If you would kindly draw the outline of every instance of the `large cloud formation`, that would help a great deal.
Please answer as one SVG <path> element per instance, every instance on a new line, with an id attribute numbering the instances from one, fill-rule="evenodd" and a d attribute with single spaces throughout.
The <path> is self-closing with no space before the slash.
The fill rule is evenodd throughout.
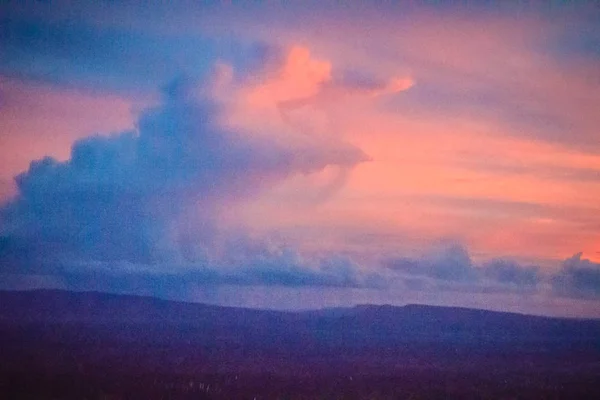
<path id="1" fill-rule="evenodd" d="M 161 106 L 143 112 L 138 121 L 136 131 L 88 137 L 73 144 L 69 161 L 60 162 L 50 157 L 31 162 L 29 170 L 15 177 L 19 192 L 16 199 L 1 208 L 0 259 L 6 273 L 59 269 L 69 264 L 111 263 L 117 265 L 187 264 L 192 263 L 213 265 L 217 247 L 219 210 L 295 174 L 311 174 L 331 165 L 349 169 L 368 158 L 360 149 L 341 141 L 285 132 L 275 137 L 225 128 L 219 122 L 221 108 L 211 97 L 210 85 L 180 79 L 166 89 Z M 299 273 L 306 265 L 288 262 L 290 271 L 278 280 L 297 284 L 314 282 L 325 285 L 341 284 L 335 278 L 314 276 L 311 272 Z M 266 281 L 277 279 L 260 272 Z M 228 281 L 243 280 L 239 274 Z M 249 257 L 248 264 L 257 262 Z"/>
<path id="2" fill-rule="evenodd" d="M 92 288 L 144 292 L 151 288 L 154 294 L 175 293 L 188 284 L 274 285 L 287 287 L 316 286 L 353 288 L 390 286 L 395 282 L 410 290 L 451 290 L 489 292 L 537 293 L 548 282 L 556 296 L 596 298 L 600 295 L 599 267 L 578 254 L 564 261 L 561 271 L 544 277 L 538 267 L 521 265 L 511 260 L 494 259 L 476 266 L 465 247 L 456 245 L 439 248 L 421 257 L 386 258 L 382 271 L 368 274 L 349 258 L 334 256 L 318 259 L 303 258 L 296 250 L 245 237 L 243 232 L 222 232 L 218 222 L 221 210 L 297 174 L 312 174 L 332 165 L 346 170 L 369 159 L 360 149 L 338 139 L 326 138 L 284 130 L 276 136 L 225 127 L 221 124 L 222 105 L 212 99 L 211 85 L 180 78 L 165 88 L 161 105 L 141 113 L 135 131 L 91 136 L 73 143 L 70 160 L 60 162 L 50 157 L 32 161 L 29 170 L 15 177 L 20 195 L 0 209 L 0 272 L 12 286 L 22 286 L 18 276 L 28 277 L 26 286 L 62 286 L 83 289 Z"/>

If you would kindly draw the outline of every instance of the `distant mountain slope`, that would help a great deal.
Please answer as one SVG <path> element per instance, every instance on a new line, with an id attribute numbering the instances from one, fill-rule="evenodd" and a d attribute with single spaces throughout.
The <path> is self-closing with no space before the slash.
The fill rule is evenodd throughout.
<path id="1" fill-rule="evenodd" d="M 74 292 L 58 290 L 33 290 L 31 291 L 0 291 L 0 317 L 6 321 L 55 322 L 65 321 L 80 322 L 183 322 L 193 323 L 199 322 L 207 318 L 229 317 L 241 314 L 252 315 L 257 315 L 263 312 L 246 309 L 239 309 L 201 304 L 172 301 L 146 296 L 121 295 L 97 292 Z"/>
<path id="2" fill-rule="evenodd" d="M 101 293 L 40 290 L 21 292 L 0 292 L 0 350 L 17 360 L 26 359 L 69 365 L 68 357 L 75 354 L 78 362 L 108 365 L 133 363 L 149 368 L 219 369 L 296 370 L 301 367 L 309 371 L 335 372 L 345 368 L 364 371 L 388 371 L 409 366 L 448 366 L 477 369 L 483 364 L 512 369 L 534 364 L 548 368 L 579 368 L 585 365 L 600 365 L 600 321 L 550 318 L 470 309 L 410 305 L 402 307 L 366 305 L 332 311 L 286 312 L 225 307 L 163 300 L 149 297 L 116 295 Z"/>
<path id="3" fill-rule="evenodd" d="M 410 339 L 440 338 L 453 336 L 468 339 L 488 339 L 493 338 L 532 341 L 554 337 L 561 339 L 600 339 L 600 320 L 554 318 L 465 308 L 419 305 L 394 306 L 386 305 L 360 305 L 328 312 L 324 310 L 292 312 L 229 307 L 167 300 L 151 297 L 90 292 L 74 292 L 58 290 L 34 290 L 30 291 L 0 291 L 0 321 L 7 323 L 59 323 L 132 324 L 180 324 L 199 327 L 208 326 L 227 328 L 257 327 L 266 324 L 273 328 L 288 328 L 293 331 L 310 330 L 326 331 L 342 335 L 352 332 L 354 337 L 363 332 L 372 334 L 374 338 L 381 335 L 394 336 L 400 341 L 404 337 Z"/>
<path id="4" fill-rule="evenodd" d="M 106 392 L 121 393 L 121 398 L 189 398 L 222 399 L 254 398 L 256 393 L 273 393 L 259 398 L 371 398 L 365 394 L 383 390 L 389 393 L 430 393 L 425 398 L 485 398 L 482 393 L 494 394 L 491 398 L 522 398 L 546 398 L 557 393 L 566 393 L 570 396 L 553 398 L 597 398 L 600 375 L 600 321 L 549 318 L 471 309 L 409 305 L 402 307 L 365 305 L 342 309 L 293 312 L 258 310 L 169 301 L 148 297 L 115 295 L 102 293 L 41 290 L 22 292 L 0 292 L 0 393 L 8 394 L 5 398 L 102 398 Z M 287 397 L 290 392 L 313 394 L 306 397 Z M 208 384 L 222 391 L 208 393 Z M 348 396 L 338 397 L 344 391 Z"/>

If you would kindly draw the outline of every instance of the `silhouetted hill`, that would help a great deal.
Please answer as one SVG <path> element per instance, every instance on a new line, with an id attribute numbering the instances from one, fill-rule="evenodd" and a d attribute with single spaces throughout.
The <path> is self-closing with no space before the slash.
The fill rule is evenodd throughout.
<path id="1" fill-rule="evenodd" d="M 482 346 L 492 343 L 497 346 L 504 343 L 567 346 L 578 345 L 600 347 L 600 320 L 585 320 L 545 317 L 462 308 L 419 305 L 394 306 L 384 305 L 361 305 L 329 312 L 323 311 L 289 312 L 226 307 L 194 303 L 171 301 L 150 297 L 111 294 L 95 292 L 74 292 L 55 290 L 37 290 L 33 291 L 0 291 L 0 321 L 3 325 L 42 324 L 46 326 L 53 324 L 114 328 L 141 325 L 147 328 L 146 333 L 169 333 L 169 329 L 194 333 L 189 339 L 201 345 L 203 340 L 213 340 L 215 336 L 249 345 L 274 345 L 281 344 L 296 345 L 302 341 L 327 347 L 372 347 L 402 344 L 447 343 Z"/>
<path id="2" fill-rule="evenodd" d="M 102 398 L 102 392 L 119 393 L 120 398 L 247 398 L 252 393 L 263 393 L 262 398 L 294 398 L 281 393 L 310 393 L 303 398 L 335 397 L 342 393 L 369 393 L 376 389 L 388 393 L 430 393 L 424 398 L 446 398 L 449 392 L 480 398 L 482 393 L 531 394 L 523 397 L 536 398 L 560 393 L 581 398 L 600 393 L 597 383 L 600 376 L 600 321 L 551 318 L 471 309 L 409 305 L 403 307 L 364 305 L 348 308 L 295 312 L 259 310 L 170 301 L 148 297 L 51 290 L 0 293 L 0 394 L 19 395 L 26 392 L 33 398 L 45 398 L 48 390 L 56 394 L 53 398 Z M 207 393 L 207 382 L 220 390 Z M 345 398 L 366 398 L 348 394 Z"/>
<path id="3" fill-rule="evenodd" d="M 239 309 L 201 304 L 172 301 L 146 296 L 120 295 L 97 292 L 74 292 L 59 290 L 33 290 L 31 291 L 0 291 L 0 318 L 6 321 L 55 322 L 97 322 L 104 323 L 129 322 L 133 323 L 150 322 L 157 322 L 199 323 L 208 318 L 227 318 L 242 314 L 249 315 L 256 315 L 262 312 L 248 309 Z"/>

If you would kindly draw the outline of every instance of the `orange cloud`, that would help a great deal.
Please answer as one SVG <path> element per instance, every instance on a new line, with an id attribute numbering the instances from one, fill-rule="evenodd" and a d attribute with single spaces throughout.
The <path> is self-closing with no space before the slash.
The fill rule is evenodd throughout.
<path id="1" fill-rule="evenodd" d="M 580 247 L 591 251 L 600 223 L 589 229 L 590 221 L 599 222 L 597 200 L 600 194 L 600 179 L 594 179 L 594 171 L 600 171 L 600 155 L 549 141 L 541 141 L 535 134 L 523 135 L 520 126 L 508 123 L 490 109 L 478 114 L 459 109 L 455 115 L 424 107 L 416 113 L 402 105 L 393 111 L 382 107 L 378 97 L 385 94 L 405 95 L 403 91 L 414 86 L 411 78 L 392 78 L 376 89 L 354 91 L 335 80 L 335 64 L 328 62 L 310 62 L 310 52 L 295 48 L 283 67 L 260 84 L 243 89 L 249 94 L 243 108 L 247 113 L 255 115 L 268 106 L 271 114 L 246 123 L 255 127 L 269 126 L 262 121 L 280 121 L 273 129 L 292 129 L 315 134 L 336 135 L 354 143 L 372 158 L 371 162 L 360 165 L 346 177 L 343 186 L 315 211 L 311 196 L 303 195 L 319 189 L 319 175 L 310 182 L 300 179 L 291 180 L 251 204 L 235 218 L 244 218 L 253 229 L 279 232 L 307 245 L 317 252 L 318 246 L 362 252 L 349 239 L 349 235 L 360 235 L 364 229 L 379 238 L 371 251 L 395 251 L 400 246 L 398 236 L 406 244 L 420 245 L 440 237 L 456 237 L 468 243 L 476 255 L 489 256 L 504 254 L 540 262 L 567 257 Z M 538 65 L 539 57 L 525 46 L 515 53 L 494 34 L 472 40 L 466 34 L 448 35 L 438 48 L 433 36 L 416 49 L 426 56 L 461 74 L 477 73 L 475 81 L 464 81 L 464 91 L 497 80 L 494 85 L 508 84 L 516 100 L 533 104 L 534 99 L 545 97 L 554 85 L 544 77 L 534 87 L 524 82 L 523 92 L 508 81 L 510 69 L 527 74 Z M 498 56 L 513 54 L 507 71 L 491 69 L 487 61 L 476 56 L 501 48 Z M 447 73 L 436 76 L 433 69 L 416 75 L 421 76 L 425 84 L 452 84 L 453 90 L 461 90 L 460 80 L 452 81 Z M 312 243 L 307 232 L 327 232 L 327 239 L 320 233 L 318 243 Z M 451 44 L 460 40 L 466 42 L 455 55 Z M 533 90 L 536 97 L 519 97 L 522 93 Z M 298 84 L 285 83 L 296 75 Z M 301 207 L 302 199 L 307 201 L 307 207 Z M 276 115 L 277 104 L 283 115 Z"/>

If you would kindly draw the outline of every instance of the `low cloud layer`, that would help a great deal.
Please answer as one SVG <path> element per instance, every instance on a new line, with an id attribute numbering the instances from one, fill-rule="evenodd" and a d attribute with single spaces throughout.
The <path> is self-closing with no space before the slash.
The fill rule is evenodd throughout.
<path id="1" fill-rule="evenodd" d="M 466 248 L 459 245 L 449 245 L 435 250 L 421 257 L 415 258 L 396 258 L 388 259 L 384 263 L 387 268 L 395 272 L 407 287 L 418 289 L 481 291 L 532 292 L 537 291 L 543 279 L 538 267 L 521 265 L 514 261 L 505 259 L 493 259 L 478 265 L 473 262 Z"/>
<path id="2" fill-rule="evenodd" d="M 544 273 L 540 267 L 533 265 L 523 265 L 513 260 L 496 258 L 478 264 L 473 262 L 466 248 L 460 245 L 450 245 L 435 250 L 421 257 L 403 257 L 386 259 L 382 264 L 393 272 L 403 285 L 409 288 L 419 290 L 458 290 L 468 292 L 497 292 L 534 293 L 555 296 L 593 300 L 600 299 L 600 265 L 584 258 L 581 252 L 563 261 L 559 269 L 553 272 L 548 271 Z"/>
<path id="3" fill-rule="evenodd" d="M 600 299 L 600 264 L 592 262 L 590 260 L 582 258 L 582 253 L 578 253 L 564 261 L 560 271 L 552 280 L 552 284 L 554 291 L 560 295 L 575 297 L 596 299 Z"/>
<path id="4" fill-rule="evenodd" d="M 395 271 L 409 276 L 424 277 L 445 281 L 458 282 L 472 281 L 475 277 L 472 263 L 468 253 L 462 246 L 451 246 L 419 259 L 415 258 L 400 258 L 387 261 L 387 266 Z"/>

